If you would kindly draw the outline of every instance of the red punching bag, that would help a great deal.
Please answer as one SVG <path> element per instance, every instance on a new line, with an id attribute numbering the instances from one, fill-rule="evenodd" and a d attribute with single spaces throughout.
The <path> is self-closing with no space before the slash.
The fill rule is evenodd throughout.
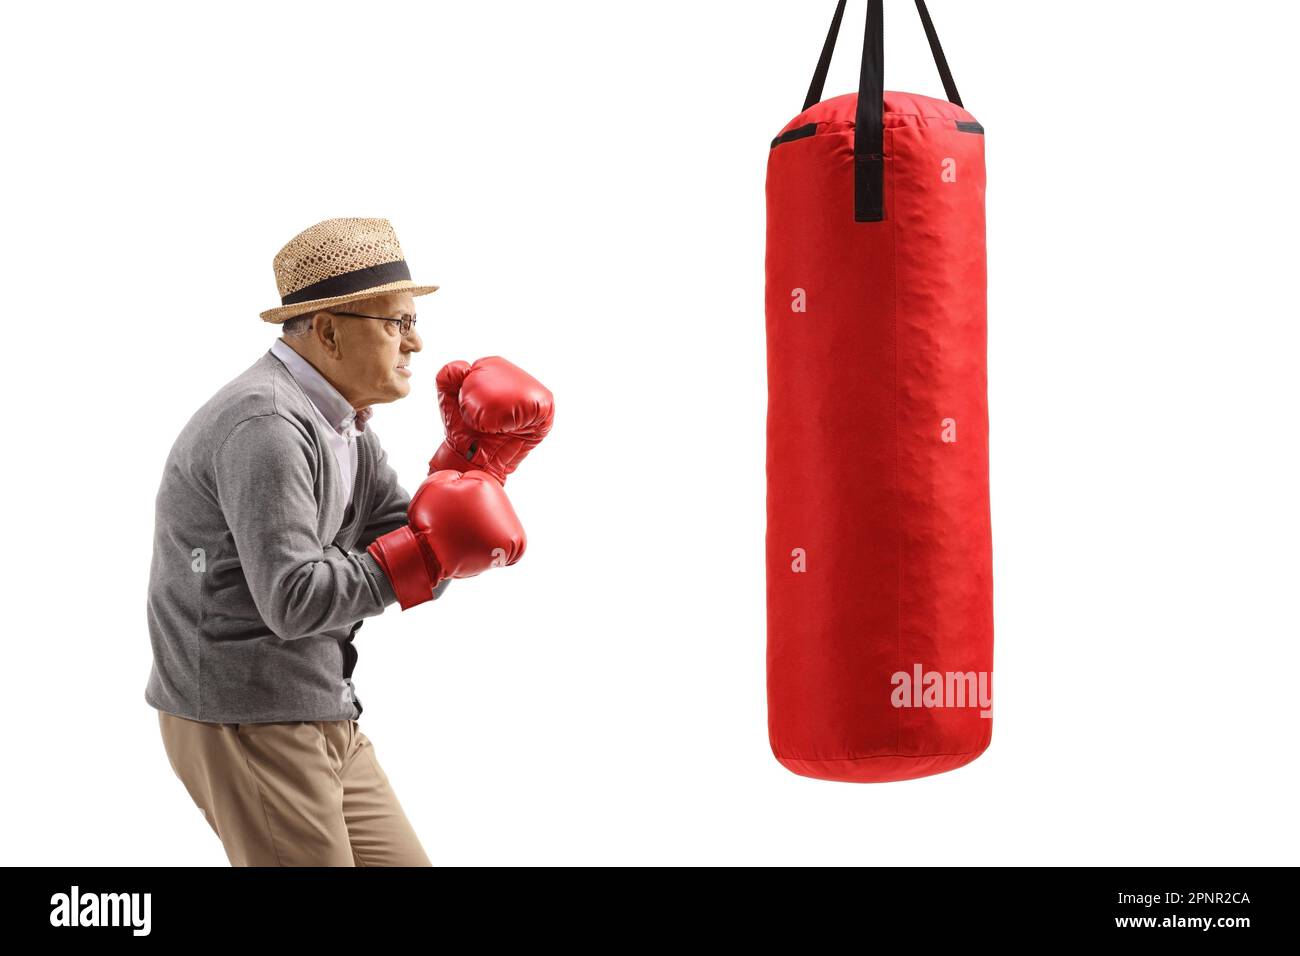
<path id="1" fill-rule="evenodd" d="M 920 777 L 957 768 L 979 757 L 991 740 L 993 639 L 986 368 L 986 282 L 984 128 L 963 108 L 923 0 L 916 2 L 948 99 L 884 91 L 881 0 L 869 0 L 859 90 L 819 103 L 845 4 L 840 0 L 803 109 L 772 141 L 767 167 L 766 314 L 768 381 L 767 454 L 767 683 L 770 745 L 777 759 L 796 774 L 839 781 L 878 782 Z"/>

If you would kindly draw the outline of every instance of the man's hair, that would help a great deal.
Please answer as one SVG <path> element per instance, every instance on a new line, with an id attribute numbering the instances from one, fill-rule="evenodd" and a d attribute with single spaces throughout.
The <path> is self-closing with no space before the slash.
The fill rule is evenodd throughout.
<path id="1" fill-rule="evenodd" d="M 287 338 L 304 337 L 310 332 L 315 311 L 285 319 L 281 324 L 282 335 Z"/>
<path id="2" fill-rule="evenodd" d="M 282 335 L 287 338 L 307 336 L 310 331 L 314 315 L 321 311 L 332 311 L 331 307 L 321 307 L 308 312 L 285 320 L 281 323 Z M 337 307 L 347 312 L 359 305 L 365 305 L 370 299 L 362 299 L 342 304 Z"/>

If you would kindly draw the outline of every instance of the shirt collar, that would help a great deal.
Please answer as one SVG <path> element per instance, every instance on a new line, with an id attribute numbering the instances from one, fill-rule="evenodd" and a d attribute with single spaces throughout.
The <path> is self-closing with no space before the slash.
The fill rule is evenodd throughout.
<path id="1" fill-rule="evenodd" d="M 370 407 L 355 411 L 350 404 L 324 377 L 319 371 L 281 339 L 276 339 L 271 345 L 271 352 L 280 359 L 326 421 L 340 434 L 350 438 L 362 431 L 372 412 Z"/>

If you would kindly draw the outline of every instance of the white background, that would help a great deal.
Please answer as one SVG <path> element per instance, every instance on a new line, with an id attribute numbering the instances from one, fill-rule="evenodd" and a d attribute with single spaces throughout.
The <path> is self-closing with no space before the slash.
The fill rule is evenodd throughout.
<path id="1" fill-rule="evenodd" d="M 6 450 L 3 863 L 226 865 L 225 854 L 166 761 L 154 710 L 142 699 L 151 659 L 144 612 L 155 492 L 169 445 L 194 409 L 267 349 L 275 332 L 256 313 L 278 304 L 271 257 L 295 232 L 330 216 L 383 216 L 393 221 L 416 279 L 443 286 L 417 302 L 425 342 L 408 400 L 378 409 L 372 422 L 411 491 L 441 435 L 432 376 L 446 360 L 502 353 L 546 381 L 558 397 L 555 430 L 508 483 L 530 543 L 520 565 L 453 584 L 442 601 L 368 620 L 357 636 L 362 724 L 435 864 L 1296 863 L 1297 344 L 1294 14 L 1280 4 L 931 2 L 962 98 L 987 130 L 990 389 L 998 712 L 990 750 L 966 768 L 910 782 L 858 786 L 796 777 L 772 758 L 765 728 L 763 184 L 769 141 L 800 109 L 834 2 L 553 3 L 60 4 L 9 9 L 3 34 Z M 912 5 L 899 1 L 885 12 L 888 88 L 943 95 Z M 855 88 L 864 3 L 850 3 L 826 96 Z"/>

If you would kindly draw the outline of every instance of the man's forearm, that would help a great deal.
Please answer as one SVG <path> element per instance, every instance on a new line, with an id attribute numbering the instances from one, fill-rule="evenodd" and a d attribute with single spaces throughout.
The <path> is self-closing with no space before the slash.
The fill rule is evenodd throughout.
<path id="1" fill-rule="evenodd" d="M 285 420 L 273 415 L 251 418 L 235 426 L 214 459 L 218 498 L 237 549 L 243 574 L 260 616 L 272 631 L 285 640 L 301 638 L 379 614 L 397 598 L 379 566 L 369 555 L 349 553 L 319 540 L 316 523 L 318 511 L 311 458 L 312 452 L 299 432 Z"/>

